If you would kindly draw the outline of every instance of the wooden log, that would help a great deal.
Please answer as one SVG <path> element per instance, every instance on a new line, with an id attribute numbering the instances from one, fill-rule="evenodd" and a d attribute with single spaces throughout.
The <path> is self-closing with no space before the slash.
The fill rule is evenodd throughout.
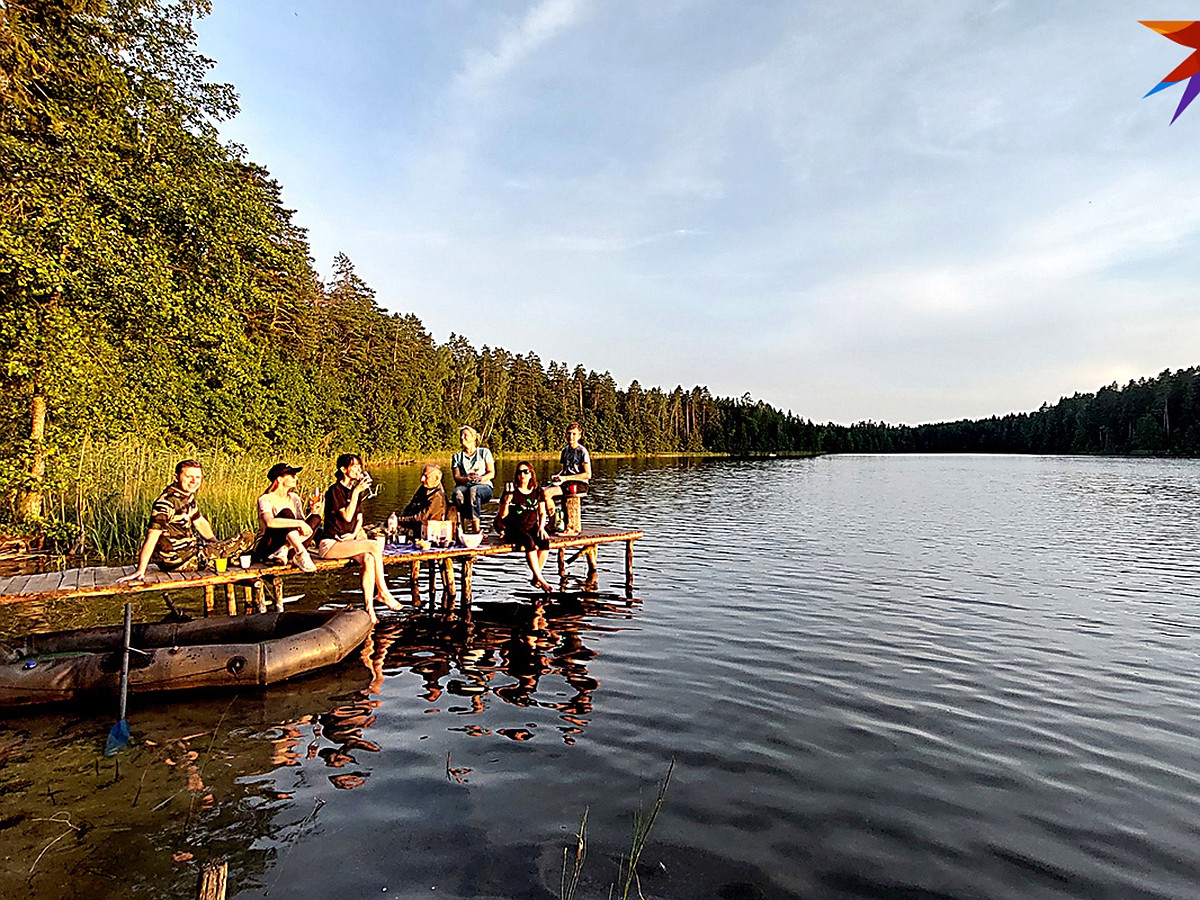
<path id="1" fill-rule="evenodd" d="M 243 593 L 245 609 L 247 615 L 256 610 L 254 594 L 254 586 L 247 584 L 243 584 Z"/>
<path id="2" fill-rule="evenodd" d="M 565 550 L 561 548 L 557 551 L 558 564 L 559 579 L 565 579 L 566 575 L 566 567 Z"/>
<path id="3" fill-rule="evenodd" d="M 205 616 L 210 617 L 214 615 L 215 607 L 215 585 L 211 584 L 204 585 L 205 607 Z"/>
<path id="4" fill-rule="evenodd" d="M 566 515 L 566 527 L 568 532 L 575 533 L 580 533 L 582 530 L 581 517 L 581 497 L 578 495 L 565 495 L 562 498 Z"/>
<path id="5" fill-rule="evenodd" d="M 412 599 L 414 606 L 419 606 L 421 601 L 419 579 L 420 581 L 420 564 L 416 561 L 409 561 L 410 585 Z"/>
<path id="6" fill-rule="evenodd" d="M 464 601 L 469 602 L 471 598 L 472 590 L 472 577 L 474 561 L 474 557 L 466 557 L 463 562 L 463 575 L 462 573 Z"/>
<path id="7" fill-rule="evenodd" d="M 634 540 L 631 539 L 626 541 L 626 588 L 627 592 L 632 592 L 634 575 L 633 576 Z"/>
<path id="8" fill-rule="evenodd" d="M 230 616 L 237 616 L 238 612 L 236 592 L 236 586 L 231 582 L 225 584 L 225 589 L 227 613 Z"/>
<path id="9" fill-rule="evenodd" d="M 456 593 L 455 579 L 453 561 L 452 557 L 445 557 L 440 561 L 441 567 L 443 587 L 446 594 L 450 597 L 454 597 Z"/>
<path id="10" fill-rule="evenodd" d="M 222 860 L 206 863 L 199 876 L 198 895 L 198 900 L 225 900 L 227 883 L 227 863 Z"/>
<path id="11" fill-rule="evenodd" d="M 274 608 L 276 612 L 283 612 L 285 604 L 285 580 L 281 574 L 273 577 Z"/>

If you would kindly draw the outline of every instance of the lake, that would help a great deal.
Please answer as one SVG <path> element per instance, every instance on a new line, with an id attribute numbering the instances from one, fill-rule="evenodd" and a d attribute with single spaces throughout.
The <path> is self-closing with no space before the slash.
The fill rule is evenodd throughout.
<path id="1" fill-rule="evenodd" d="M 478 563 L 472 609 L 445 608 L 439 596 L 398 614 L 387 614 L 361 656 L 335 670 L 256 693 L 131 700 L 128 718 L 137 745 L 108 760 L 99 753 L 116 708 L 72 709 L 8 716 L 0 727 L 0 896 L 195 896 L 198 864 L 219 857 L 229 860 L 230 897 L 554 897 L 586 810 L 586 854 L 576 897 L 607 897 L 632 838 L 634 812 L 650 807 L 674 759 L 664 803 L 637 869 L 643 895 L 664 898 L 1195 898 L 1200 884 L 1200 603 L 1196 534 L 1200 461 L 972 456 L 836 456 L 766 460 L 602 460 L 583 511 L 585 524 L 639 528 L 632 597 L 624 591 L 624 544 L 599 548 L 599 589 L 582 591 L 583 559 L 571 564 L 565 591 L 541 608 L 519 557 Z M 0 634 L 120 619 L 118 601 L 0 607 Z M 355 574 L 290 579 L 294 609 L 355 601 Z M 419 473 L 412 467 L 375 474 L 385 489 L 374 505 L 379 517 L 408 499 Z M 162 615 L 162 599 L 145 595 L 134 612 L 140 620 Z M 407 597 L 406 575 L 395 572 L 392 586 Z M 201 599 L 182 595 L 177 602 L 195 613 Z"/>

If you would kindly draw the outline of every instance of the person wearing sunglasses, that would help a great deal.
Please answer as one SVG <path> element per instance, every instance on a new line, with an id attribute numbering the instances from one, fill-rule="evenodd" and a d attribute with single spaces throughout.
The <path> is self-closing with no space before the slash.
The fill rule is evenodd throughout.
<path id="1" fill-rule="evenodd" d="M 532 574 L 531 584 L 550 594 L 553 588 L 542 578 L 542 571 L 547 559 L 549 550 L 549 539 L 546 529 L 548 506 L 543 490 L 539 488 L 531 465 L 524 461 L 517 464 L 514 483 L 510 489 L 506 486 L 498 516 L 504 541 L 525 551 L 527 563 Z"/>

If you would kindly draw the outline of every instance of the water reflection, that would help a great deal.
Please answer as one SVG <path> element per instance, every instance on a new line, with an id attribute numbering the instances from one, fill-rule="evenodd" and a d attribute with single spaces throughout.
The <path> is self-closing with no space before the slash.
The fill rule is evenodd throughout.
<path id="1" fill-rule="evenodd" d="M 572 744 L 588 723 L 599 681 L 589 673 L 589 664 L 598 654 L 585 643 L 585 635 L 596 628 L 594 619 L 631 617 L 634 604 L 622 599 L 580 594 L 563 596 L 553 602 L 480 604 L 471 609 L 415 614 L 400 622 L 381 623 L 375 632 L 368 653 L 372 693 L 388 694 L 387 679 L 403 672 L 420 677 L 419 698 L 430 704 L 444 703 L 444 711 L 457 716 L 482 716 L 488 711 L 489 696 L 515 707 L 548 709 L 557 712 L 557 730 L 566 744 Z M 531 740 L 535 733 L 528 727 L 501 728 L 494 733 L 515 741 Z M 493 734 L 487 725 L 470 723 L 450 729 L 473 737 Z M 545 677 L 556 676 L 554 690 L 538 690 Z M 570 691 L 559 690 L 564 683 Z"/>

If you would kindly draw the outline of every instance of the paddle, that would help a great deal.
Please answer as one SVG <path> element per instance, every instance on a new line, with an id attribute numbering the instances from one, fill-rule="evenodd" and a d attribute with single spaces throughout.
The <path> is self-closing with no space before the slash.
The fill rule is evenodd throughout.
<path id="1" fill-rule="evenodd" d="M 112 756 L 129 745 L 130 729 L 125 718 L 128 687 L 132 624 L 132 603 L 126 602 L 124 608 L 124 622 L 123 655 L 120 682 L 119 719 L 109 732 L 105 750 L 105 756 Z"/>

